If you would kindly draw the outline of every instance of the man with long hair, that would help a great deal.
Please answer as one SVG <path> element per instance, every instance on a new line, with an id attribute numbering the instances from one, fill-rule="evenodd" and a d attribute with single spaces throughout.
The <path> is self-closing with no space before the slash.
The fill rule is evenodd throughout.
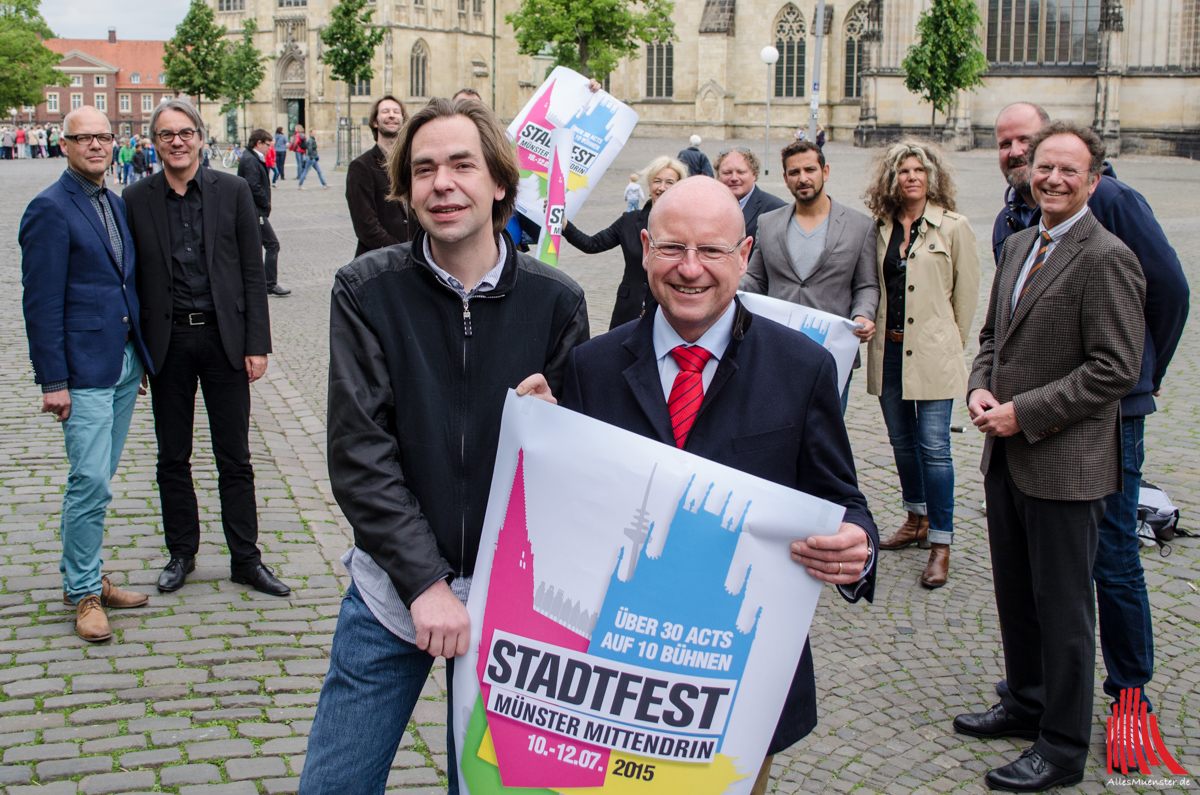
<path id="1" fill-rule="evenodd" d="M 368 125 L 377 144 L 349 164 L 346 182 L 346 197 L 354 230 L 359 242 L 354 256 L 360 256 L 366 252 L 411 240 L 415 229 L 405 203 L 388 199 L 391 190 L 386 169 L 386 161 L 395 145 L 402 126 L 407 120 L 407 112 L 402 104 L 390 94 L 374 102 Z"/>

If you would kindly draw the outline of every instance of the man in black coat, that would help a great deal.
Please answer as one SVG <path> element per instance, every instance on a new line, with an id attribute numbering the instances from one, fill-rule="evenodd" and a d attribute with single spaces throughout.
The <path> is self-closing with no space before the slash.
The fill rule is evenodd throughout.
<path id="1" fill-rule="evenodd" d="M 791 543 L 790 555 L 809 575 L 836 585 L 847 602 L 873 598 L 878 537 L 866 500 L 858 488 L 851 448 L 841 416 L 834 361 L 829 353 L 800 333 L 748 312 L 735 298 L 739 278 L 745 273 L 750 247 L 739 208 L 727 188 L 708 178 L 694 177 L 682 182 L 656 202 L 642 238 L 650 286 L 658 309 L 575 349 L 569 359 L 561 402 L 565 407 L 739 470 L 842 505 L 846 512 L 839 533 Z M 816 726 L 816 700 L 812 653 L 806 644 L 767 754 L 776 754 L 806 736 Z M 688 379 L 688 361 L 699 357 L 703 396 L 696 407 L 682 408 L 675 399 L 681 381 Z M 767 756 L 754 791 L 765 792 L 771 760 Z"/>
<path id="2" fill-rule="evenodd" d="M 264 268 L 268 295 L 287 296 L 291 291 L 277 282 L 279 242 L 269 221 L 271 209 L 271 188 L 270 173 L 265 164 L 266 153 L 273 144 L 272 135 L 263 129 L 255 129 L 250 135 L 248 146 L 239 161 L 238 176 L 246 180 L 250 187 L 257 213 L 264 251 Z"/>
<path id="3" fill-rule="evenodd" d="M 346 197 L 354 230 L 359 242 L 355 252 L 356 257 L 373 250 L 411 241 L 418 225 L 410 217 L 404 202 L 389 201 L 390 184 L 386 169 L 386 159 L 396 143 L 398 132 L 407 119 L 405 109 L 394 97 L 388 95 L 377 100 L 372 109 L 369 124 L 376 145 L 349 164 L 346 181 Z"/>
<path id="4" fill-rule="evenodd" d="M 164 170 L 127 188 L 123 195 L 129 211 L 130 228 L 138 259 L 137 288 L 141 303 L 141 327 L 155 374 L 150 380 L 155 429 L 159 450 L 157 472 L 165 538 L 170 558 L 157 583 L 163 593 L 178 590 L 195 567 L 200 535 L 198 509 L 190 467 L 197 381 L 203 390 L 217 466 L 223 530 L 230 550 L 232 579 L 268 594 L 285 596 L 291 591 L 261 563 L 253 475 L 249 450 L 250 383 L 263 375 L 272 346 L 258 215 L 248 183 L 243 179 L 199 164 L 205 133 L 199 112 L 185 99 L 171 99 L 156 107 L 149 124 Z"/>

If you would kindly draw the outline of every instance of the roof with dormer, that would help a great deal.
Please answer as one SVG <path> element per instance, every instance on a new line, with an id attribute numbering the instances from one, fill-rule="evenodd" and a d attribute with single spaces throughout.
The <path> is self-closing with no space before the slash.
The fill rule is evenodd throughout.
<path id="1" fill-rule="evenodd" d="M 77 67 L 80 73 L 99 73 L 115 71 L 114 85 L 119 90 L 136 91 L 140 90 L 165 91 L 167 87 L 159 83 L 159 74 L 164 73 L 163 60 L 165 41 L 134 40 L 118 41 L 78 39 L 48 39 L 43 42 L 49 49 L 64 55 L 58 69 L 70 73 L 74 70 L 70 67 Z M 134 83 L 131 79 L 134 74 L 140 75 L 140 83 Z"/>

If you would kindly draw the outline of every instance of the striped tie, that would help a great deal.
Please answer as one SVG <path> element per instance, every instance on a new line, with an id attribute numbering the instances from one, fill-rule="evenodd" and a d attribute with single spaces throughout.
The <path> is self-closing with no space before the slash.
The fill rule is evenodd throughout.
<path id="1" fill-rule="evenodd" d="M 1013 313 L 1025 294 L 1033 280 L 1035 275 L 1045 262 L 1048 247 L 1052 239 L 1047 231 L 1041 231 L 1040 236 L 1039 246 L 1034 262 L 1023 283 L 1016 301 L 1013 305 Z"/>
<path id="2" fill-rule="evenodd" d="M 677 447 L 683 448 L 703 399 L 703 388 L 702 371 L 713 354 L 701 347 L 680 345 L 670 351 L 680 369 L 673 383 L 668 402 L 668 407 Z"/>

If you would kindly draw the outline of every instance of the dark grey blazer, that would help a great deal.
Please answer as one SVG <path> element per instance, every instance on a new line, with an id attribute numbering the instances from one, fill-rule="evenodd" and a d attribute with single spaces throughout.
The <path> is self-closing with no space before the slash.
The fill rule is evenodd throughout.
<path id="1" fill-rule="evenodd" d="M 789 204 L 761 215 L 758 219 L 758 240 L 750 259 L 747 272 L 738 286 L 744 291 L 763 294 L 849 318 L 861 316 L 874 320 L 880 297 L 876 260 L 876 227 L 870 218 L 831 199 L 831 206 L 826 244 L 812 273 L 803 282 L 797 275 L 788 253 L 786 237 L 787 229 L 795 205 Z"/>
<path id="2" fill-rule="evenodd" d="M 1082 217 L 1055 246 L 1010 317 L 1014 285 L 1038 234 L 1037 226 L 1011 235 L 1005 243 L 993 283 L 989 307 L 968 384 L 968 392 L 985 387 L 1003 404 L 1012 400 L 1021 431 L 1005 441 L 1008 465 L 1016 486 L 1027 496 L 1058 500 L 1093 500 L 1122 489 L 1121 448 L 1118 402 L 1137 382 L 1143 349 L 1145 282 L 1138 260 L 1120 240 L 1104 229 L 1090 212 Z M 992 436 L 985 440 L 981 470 L 987 472 L 994 441 Z"/>

